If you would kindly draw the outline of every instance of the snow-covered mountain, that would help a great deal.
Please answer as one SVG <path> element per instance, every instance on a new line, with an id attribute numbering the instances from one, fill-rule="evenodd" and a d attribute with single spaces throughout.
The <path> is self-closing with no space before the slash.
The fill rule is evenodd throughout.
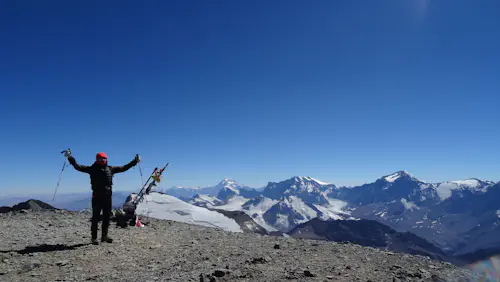
<path id="1" fill-rule="evenodd" d="M 350 203 L 349 210 L 353 217 L 376 220 L 389 226 L 399 231 L 409 231 L 431 242 L 446 251 L 453 253 L 469 245 L 471 236 L 469 232 L 481 223 L 491 227 L 494 223 L 494 215 L 500 206 L 488 199 L 495 198 L 495 186 L 493 182 L 476 179 L 471 179 L 438 183 L 426 183 L 417 179 L 406 172 L 402 171 L 384 177 L 373 183 L 352 188 L 353 191 L 343 191 L 334 195 Z"/>
<path id="2" fill-rule="evenodd" d="M 213 198 L 206 199 L 194 198 L 189 202 L 199 206 L 210 206 L 211 208 L 232 211 L 242 211 L 253 218 L 256 222 L 265 228 L 269 231 L 278 231 L 286 232 L 299 224 L 317 217 L 323 219 L 341 219 L 349 217 L 348 213 L 342 210 L 348 204 L 342 201 L 334 199 L 329 199 L 327 194 L 332 190 L 337 188 L 333 185 L 329 184 L 310 177 L 293 177 L 284 181 L 276 183 L 270 182 L 263 191 L 255 196 L 242 193 L 243 189 L 238 187 L 232 182 L 228 182 L 226 186 L 221 190 L 217 198 L 225 203 L 213 205 Z"/>
<path id="3" fill-rule="evenodd" d="M 247 186 L 238 184 L 237 182 L 229 178 L 225 178 L 215 186 L 200 188 L 193 188 L 178 186 L 166 189 L 164 193 L 168 194 L 180 199 L 188 201 L 197 195 L 208 195 L 217 197 L 224 201 L 224 198 L 236 194 L 242 194 L 242 196 L 249 197 L 247 198 L 258 196 L 259 192 L 255 189 L 251 188 Z"/>
<path id="4" fill-rule="evenodd" d="M 260 193 L 254 189 L 239 184 L 235 181 L 231 179 L 226 178 L 217 185 L 220 189 L 216 197 L 227 204 L 230 199 L 235 196 L 240 196 L 247 199 L 253 198 L 259 196 Z"/>
<path id="5" fill-rule="evenodd" d="M 315 218 L 319 218 L 323 220 L 338 219 L 345 219 L 350 217 L 348 213 L 341 210 L 347 203 L 338 200 L 334 200 L 323 205 L 315 204 L 308 204 L 300 198 L 296 196 L 287 196 L 267 210 L 263 215 L 264 220 L 270 225 L 279 230 L 285 232 L 289 231 L 298 225 L 306 222 Z"/>
<path id="6" fill-rule="evenodd" d="M 285 197 L 294 196 L 309 204 L 328 204 L 327 193 L 332 190 L 336 189 L 335 185 L 325 183 L 310 177 L 299 176 L 301 177 L 293 177 L 287 180 L 276 183 L 271 181 L 263 191 L 262 195 L 267 198 L 278 200 L 282 199 Z"/>
<path id="7" fill-rule="evenodd" d="M 187 202 L 197 206 L 203 207 L 207 207 L 212 208 L 217 206 L 219 209 L 230 210 L 230 211 L 237 210 L 241 210 L 241 206 L 247 201 L 251 199 L 260 195 L 260 193 L 253 189 L 239 184 L 235 181 L 231 179 L 225 178 L 216 186 L 218 191 L 217 195 L 215 196 L 207 194 L 197 194 L 187 201 Z"/>
<path id="8" fill-rule="evenodd" d="M 363 206 L 375 203 L 384 202 L 389 202 L 405 198 L 409 201 L 414 202 L 420 202 L 427 205 L 437 202 L 438 198 L 433 186 L 432 185 L 419 180 L 407 172 L 405 171 L 400 171 L 381 178 L 372 183 L 350 188 L 351 189 L 336 189 L 329 193 L 329 197 L 341 199 L 349 202 L 351 206 Z"/>

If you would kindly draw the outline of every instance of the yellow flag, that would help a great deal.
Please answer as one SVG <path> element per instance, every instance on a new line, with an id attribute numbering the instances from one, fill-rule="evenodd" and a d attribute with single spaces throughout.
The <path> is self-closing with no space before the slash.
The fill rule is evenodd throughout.
<path id="1" fill-rule="evenodd" d="M 159 183 L 161 179 L 161 175 L 157 172 L 157 174 L 156 172 L 154 176 L 151 177 L 155 180 L 155 181 Z"/>

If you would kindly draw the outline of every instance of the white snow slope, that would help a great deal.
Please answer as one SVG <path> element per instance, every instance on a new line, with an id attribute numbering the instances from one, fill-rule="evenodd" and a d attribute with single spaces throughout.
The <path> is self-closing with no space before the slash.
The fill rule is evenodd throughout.
<path id="1" fill-rule="evenodd" d="M 343 208 L 345 208 L 348 204 L 347 202 L 336 199 L 332 199 L 326 198 L 328 200 L 329 204 L 323 206 L 319 205 L 314 205 L 317 209 L 323 213 L 323 214 L 320 218 L 320 219 L 325 220 L 333 219 L 334 220 L 339 220 L 344 219 L 339 215 L 350 216 L 348 212 L 344 211 Z"/>
<path id="2" fill-rule="evenodd" d="M 488 189 L 488 184 L 493 186 L 493 183 L 487 182 L 483 188 L 480 181 L 473 179 L 468 179 L 466 180 L 456 181 L 452 181 L 440 183 L 436 185 L 436 190 L 441 200 L 444 200 L 448 198 L 452 195 L 452 191 L 462 189 L 468 189 L 472 191 L 480 191 L 484 192 Z"/>
<path id="3" fill-rule="evenodd" d="M 230 211 L 242 211 L 242 205 L 250 199 L 245 198 L 241 196 L 234 196 L 229 199 L 228 198 L 227 204 L 223 205 L 216 206 L 217 209 L 220 209 Z"/>
<path id="4" fill-rule="evenodd" d="M 219 228 L 226 231 L 239 232 L 243 232 L 239 225 L 232 219 L 225 216 L 220 213 L 196 206 L 190 204 L 169 195 L 153 192 L 148 195 L 146 195 L 143 201 L 137 206 L 137 214 L 159 219 L 163 219 L 210 227 Z"/>

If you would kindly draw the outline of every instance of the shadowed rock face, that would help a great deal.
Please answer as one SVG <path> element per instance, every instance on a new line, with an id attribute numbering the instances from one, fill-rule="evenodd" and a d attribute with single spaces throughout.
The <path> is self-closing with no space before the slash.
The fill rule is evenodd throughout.
<path id="1" fill-rule="evenodd" d="M 64 280 L 83 281 L 215 281 L 219 282 L 242 281 L 358 281 L 477 281 L 469 271 L 444 263 L 413 255 L 394 253 L 353 244 L 341 244 L 333 242 L 266 236 L 249 233 L 232 233 L 217 229 L 151 218 L 147 227 L 111 228 L 110 233 L 114 240 L 112 244 L 91 245 L 88 220 L 92 214 L 85 212 L 55 211 L 0 214 L 0 281 L 60 281 Z M 12 236 L 12 234 L 23 234 L 23 236 Z"/>
<path id="2" fill-rule="evenodd" d="M 322 240 L 326 240 L 338 242 L 349 242 L 365 246 L 380 248 L 393 251 L 413 254 L 431 257 L 433 259 L 448 261 L 456 261 L 449 257 L 437 247 L 425 240 L 411 233 L 406 232 L 402 233 L 394 230 L 387 226 L 372 220 L 348 220 L 322 221 L 318 219 L 314 219 L 306 223 L 299 225 L 287 234 L 295 238 L 300 238 Z"/>
<path id="3" fill-rule="evenodd" d="M 235 220 L 237 224 L 241 227 L 244 232 L 250 233 L 254 233 L 264 235 L 271 235 L 271 233 L 269 232 L 261 226 L 256 223 L 250 216 L 245 213 L 241 211 L 228 211 L 226 210 L 212 209 L 226 216 Z"/>

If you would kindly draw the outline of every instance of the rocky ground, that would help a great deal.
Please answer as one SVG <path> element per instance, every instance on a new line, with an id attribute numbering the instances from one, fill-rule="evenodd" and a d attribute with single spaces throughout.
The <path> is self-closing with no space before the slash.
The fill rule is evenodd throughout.
<path id="1" fill-rule="evenodd" d="M 248 233 L 232 233 L 219 230 L 169 221 L 150 219 L 150 225 L 144 227 L 110 228 L 110 235 L 116 240 L 112 244 L 102 243 L 96 246 L 90 244 L 90 213 L 57 211 L 28 211 L 0 214 L 0 281 L 231 281 L 448 281 L 479 281 L 467 270 L 458 268 L 450 264 L 410 255 L 392 253 L 356 245 L 322 241 L 302 240 L 279 237 L 264 236 Z"/>

